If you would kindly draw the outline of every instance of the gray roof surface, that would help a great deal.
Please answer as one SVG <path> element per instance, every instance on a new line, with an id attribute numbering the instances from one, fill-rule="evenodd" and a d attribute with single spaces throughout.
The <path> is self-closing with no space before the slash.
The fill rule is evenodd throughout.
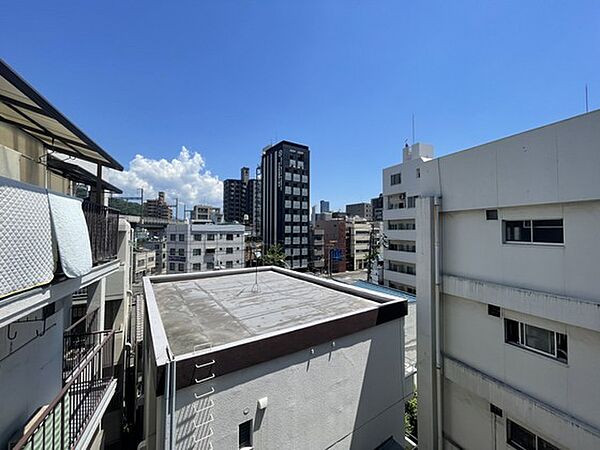
<path id="1" fill-rule="evenodd" d="M 152 286 L 170 348 L 176 356 L 193 352 L 195 346 L 209 343 L 212 347 L 326 319 L 374 307 L 377 303 L 361 297 L 273 271 L 259 271 L 258 276 L 258 292 L 254 292 L 255 272 L 239 273 L 223 276 L 169 281 L 153 282 Z"/>

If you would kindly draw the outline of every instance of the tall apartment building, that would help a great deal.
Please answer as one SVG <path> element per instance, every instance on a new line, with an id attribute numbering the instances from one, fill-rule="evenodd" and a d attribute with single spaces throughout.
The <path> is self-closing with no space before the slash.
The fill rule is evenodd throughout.
<path id="1" fill-rule="evenodd" d="M 282 141 L 275 145 L 263 150 L 261 171 L 262 175 L 262 237 L 266 249 L 276 244 L 283 246 L 289 267 L 295 269 L 307 269 L 309 260 L 309 204 L 310 182 L 310 152 L 308 146 L 287 141 Z"/>
<path id="2" fill-rule="evenodd" d="M 362 202 L 360 203 L 350 204 L 346 205 L 345 210 L 346 214 L 350 217 L 357 216 L 365 219 L 368 221 L 373 221 L 373 212 L 371 203 Z"/>
<path id="3" fill-rule="evenodd" d="M 383 216 L 384 226 L 382 232 L 387 236 L 389 245 L 384 251 L 384 285 L 410 293 L 415 295 L 417 287 L 416 250 L 416 200 L 422 188 L 422 168 L 425 163 L 433 158 L 433 147 L 427 144 L 417 143 L 410 146 L 405 146 L 403 150 L 403 162 L 383 170 Z"/>
<path id="4" fill-rule="evenodd" d="M 252 225 L 254 237 L 259 238 L 261 237 L 262 229 L 262 178 L 261 169 L 259 165 L 256 169 L 256 179 L 254 184 L 253 195 L 253 220 Z"/>
<path id="5" fill-rule="evenodd" d="M 105 190 L 113 188 L 101 178 L 103 166 L 122 171 L 122 166 L 63 115 L 5 63 L 0 62 L 0 213 L 0 449 L 98 448 L 103 441 L 108 447 L 121 440 L 123 413 L 125 343 L 129 341 L 130 267 L 131 230 L 127 222 L 120 220 L 117 212 L 105 206 Z M 67 155 L 96 165 L 94 175 L 78 165 L 66 163 Z M 87 185 L 80 192 L 89 195 L 85 200 L 74 197 L 78 185 Z"/>
<path id="6" fill-rule="evenodd" d="M 244 236 L 245 228 L 242 224 L 204 224 L 184 223 L 182 224 L 169 224 L 166 229 L 168 257 L 167 273 L 180 273 L 217 270 L 222 269 L 241 268 L 245 267 L 245 240 Z"/>
<path id="7" fill-rule="evenodd" d="M 152 199 L 145 201 L 143 206 L 144 216 L 166 220 L 173 220 L 173 213 L 170 207 L 166 201 L 166 196 L 164 192 L 158 192 L 158 199 Z"/>
<path id="8" fill-rule="evenodd" d="M 417 276 L 417 352 L 419 399 L 419 448 L 443 448 L 600 449 L 600 390 L 596 384 L 600 370 L 600 292 L 596 282 L 598 274 L 600 199 L 600 111 L 595 111 L 422 163 L 416 208 Z"/>
<path id="9" fill-rule="evenodd" d="M 200 204 L 193 207 L 190 218 L 193 223 L 219 223 L 223 221 L 223 216 L 219 207 L 215 207 L 213 206 Z"/>
<path id="10" fill-rule="evenodd" d="M 223 205 L 224 221 L 229 223 L 236 222 L 251 226 L 255 223 L 254 218 L 256 211 L 256 200 L 257 192 L 261 192 L 256 179 L 250 179 L 249 167 L 242 167 L 240 179 L 228 179 L 224 181 L 223 192 Z"/>
<path id="11" fill-rule="evenodd" d="M 320 213 L 329 213 L 330 211 L 330 203 L 329 201 L 321 200 L 320 203 Z"/>

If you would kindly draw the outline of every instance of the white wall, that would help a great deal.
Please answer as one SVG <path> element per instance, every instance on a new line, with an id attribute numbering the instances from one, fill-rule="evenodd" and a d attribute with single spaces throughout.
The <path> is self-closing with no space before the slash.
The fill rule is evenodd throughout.
<path id="1" fill-rule="evenodd" d="M 403 389 L 404 372 L 403 349 L 403 318 L 336 340 L 334 348 L 331 343 L 316 347 L 314 356 L 308 349 L 214 379 L 216 394 L 212 396 L 215 406 L 211 412 L 215 419 L 212 425 L 215 433 L 212 442 L 215 448 L 238 448 L 238 425 L 247 420 L 254 419 L 254 444 L 261 449 L 352 449 L 374 448 L 392 435 L 402 443 L 404 430 L 403 420 L 404 412 Z M 191 387 L 177 391 L 177 438 L 176 449 L 193 448 L 192 440 L 194 413 L 194 392 L 209 388 L 206 384 L 202 389 Z M 268 396 L 268 406 L 263 416 L 257 409 L 257 399 Z"/>
<path id="2" fill-rule="evenodd" d="M 7 443 L 11 436 L 20 429 L 40 406 L 50 403 L 60 391 L 62 384 L 62 368 L 64 317 L 70 309 L 62 307 L 66 301 L 56 301 L 55 314 L 49 317 L 46 322 L 47 332 L 42 336 L 36 339 L 36 331 L 43 332 L 43 322 L 13 323 L 10 328 L 11 336 L 16 332 L 16 338 L 12 343 L 12 353 L 9 357 L 11 343 L 8 338 L 8 326 L 0 329 L 0 399 L 0 448 L 7 448 Z M 42 309 L 26 317 L 29 319 L 42 318 Z"/>

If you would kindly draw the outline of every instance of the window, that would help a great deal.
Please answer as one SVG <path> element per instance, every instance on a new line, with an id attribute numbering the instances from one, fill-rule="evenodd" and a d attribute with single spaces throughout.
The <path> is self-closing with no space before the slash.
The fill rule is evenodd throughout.
<path id="1" fill-rule="evenodd" d="M 193 266 L 192 265 L 194 271 L 201 271 L 201 264 L 199 263 L 194 263 Z"/>
<path id="2" fill-rule="evenodd" d="M 510 319 L 505 319 L 505 342 L 522 347 L 527 349 L 556 359 L 561 362 L 568 363 L 567 335 Z"/>
<path id="3" fill-rule="evenodd" d="M 226 261 L 225 265 L 226 269 L 230 269 L 233 268 L 233 261 Z"/>
<path id="4" fill-rule="evenodd" d="M 558 450 L 558 448 L 538 436 L 532 432 L 517 424 L 507 418 L 507 443 L 513 447 L 520 450 Z"/>
<path id="5" fill-rule="evenodd" d="M 175 271 L 175 263 L 169 263 L 169 271 Z"/>
<path id="6" fill-rule="evenodd" d="M 233 254 L 233 248 L 231 247 L 227 247 L 226 250 L 226 254 Z"/>
<path id="7" fill-rule="evenodd" d="M 416 196 L 409 196 L 407 199 L 407 208 L 415 208 L 416 202 Z"/>
<path id="8" fill-rule="evenodd" d="M 185 268 L 184 270 L 184 265 L 183 263 L 179 263 L 178 266 L 178 271 L 180 272 L 184 272 Z"/>
<path id="9" fill-rule="evenodd" d="M 176 250 L 175 248 L 171 248 L 169 251 L 169 254 L 173 256 L 176 254 Z"/>
<path id="10" fill-rule="evenodd" d="M 485 211 L 486 213 L 486 220 L 498 220 L 498 210 L 496 209 L 490 209 Z"/>
<path id="11" fill-rule="evenodd" d="M 564 243 L 563 230 L 563 219 L 549 219 L 544 220 L 532 220 L 504 221 L 505 235 L 505 242 L 549 243 L 558 244 Z"/>
<path id="12" fill-rule="evenodd" d="M 239 425 L 238 436 L 239 445 L 239 449 L 244 449 L 252 447 L 252 419 Z"/>
<path id="13" fill-rule="evenodd" d="M 178 249 L 178 255 L 181 256 L 185 256 L 185 250 L 183 248 L 179 248 L 181 249 Z"/>
<path id="14" fill-rule="evenodd" d="M 201 249 L 193 249 L 192 251 L 193 256 L 200 256 L 201 254 Z"/>
<path id="15" fill-rule="evenodd" d="M 226 236 L 226 240 L 231 241 L 233 240 L 234 236 L 233 234 L 227 234 Z"/>
<path id="16" fill-rule="evenodd" d="M 202 239 L 202 235 L 197 233 L 193 234 L 193 237 L 194 241 L 201 241 Z"/>
<path id="17" fill-rule="evenodd" d="M 183 234 L 179 234 L 179 241 L 184 241 L 185 239 L 185 235 Z"/>
<path id="18" fill-rule="evenodd" d="M 214 241 L 215 239 L 215 234 L 207 234 L 207 240 L 210 241 Z"/>
<path id="19" fill-rule="evenodd" d="M 205 253 L 208 254 L 215 254 L 215 249 L 213 248 L 209 248 L 205 250 Z"/>
<path id="20" fill-rule="evenodd" d="M 207 262 L 206 265 L 207 270 L 214 270 L 214 263 L 212 262 Z"/>
<path id="21" fill-rule="evenodd" d="M 401 173 L 391 174 L 391 185 L 401 184 Z"/>
<path id="22" fill-rule="evenodd" d="M 170 234 L 170 241 L 175 241 L 176 239 L 176 234 Z"/>
<path id="23" fill-rule="evenodd" d="M 416 168 L 416 178 L 420 178 L 421 173 L 420 172 L 420 168 Z"/>

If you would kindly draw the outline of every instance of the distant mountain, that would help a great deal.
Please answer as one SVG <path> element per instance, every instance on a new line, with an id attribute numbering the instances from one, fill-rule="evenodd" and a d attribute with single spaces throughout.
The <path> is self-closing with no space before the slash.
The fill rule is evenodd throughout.
<path id="1" fill-rule="evenodd" d="M 122 214 L 129 215 L 141 215 L 141 205 L 137 203 L 127 201 L 123 199 L 117 198 L 109 198 L 109 206 L 117 210 Z"/>

